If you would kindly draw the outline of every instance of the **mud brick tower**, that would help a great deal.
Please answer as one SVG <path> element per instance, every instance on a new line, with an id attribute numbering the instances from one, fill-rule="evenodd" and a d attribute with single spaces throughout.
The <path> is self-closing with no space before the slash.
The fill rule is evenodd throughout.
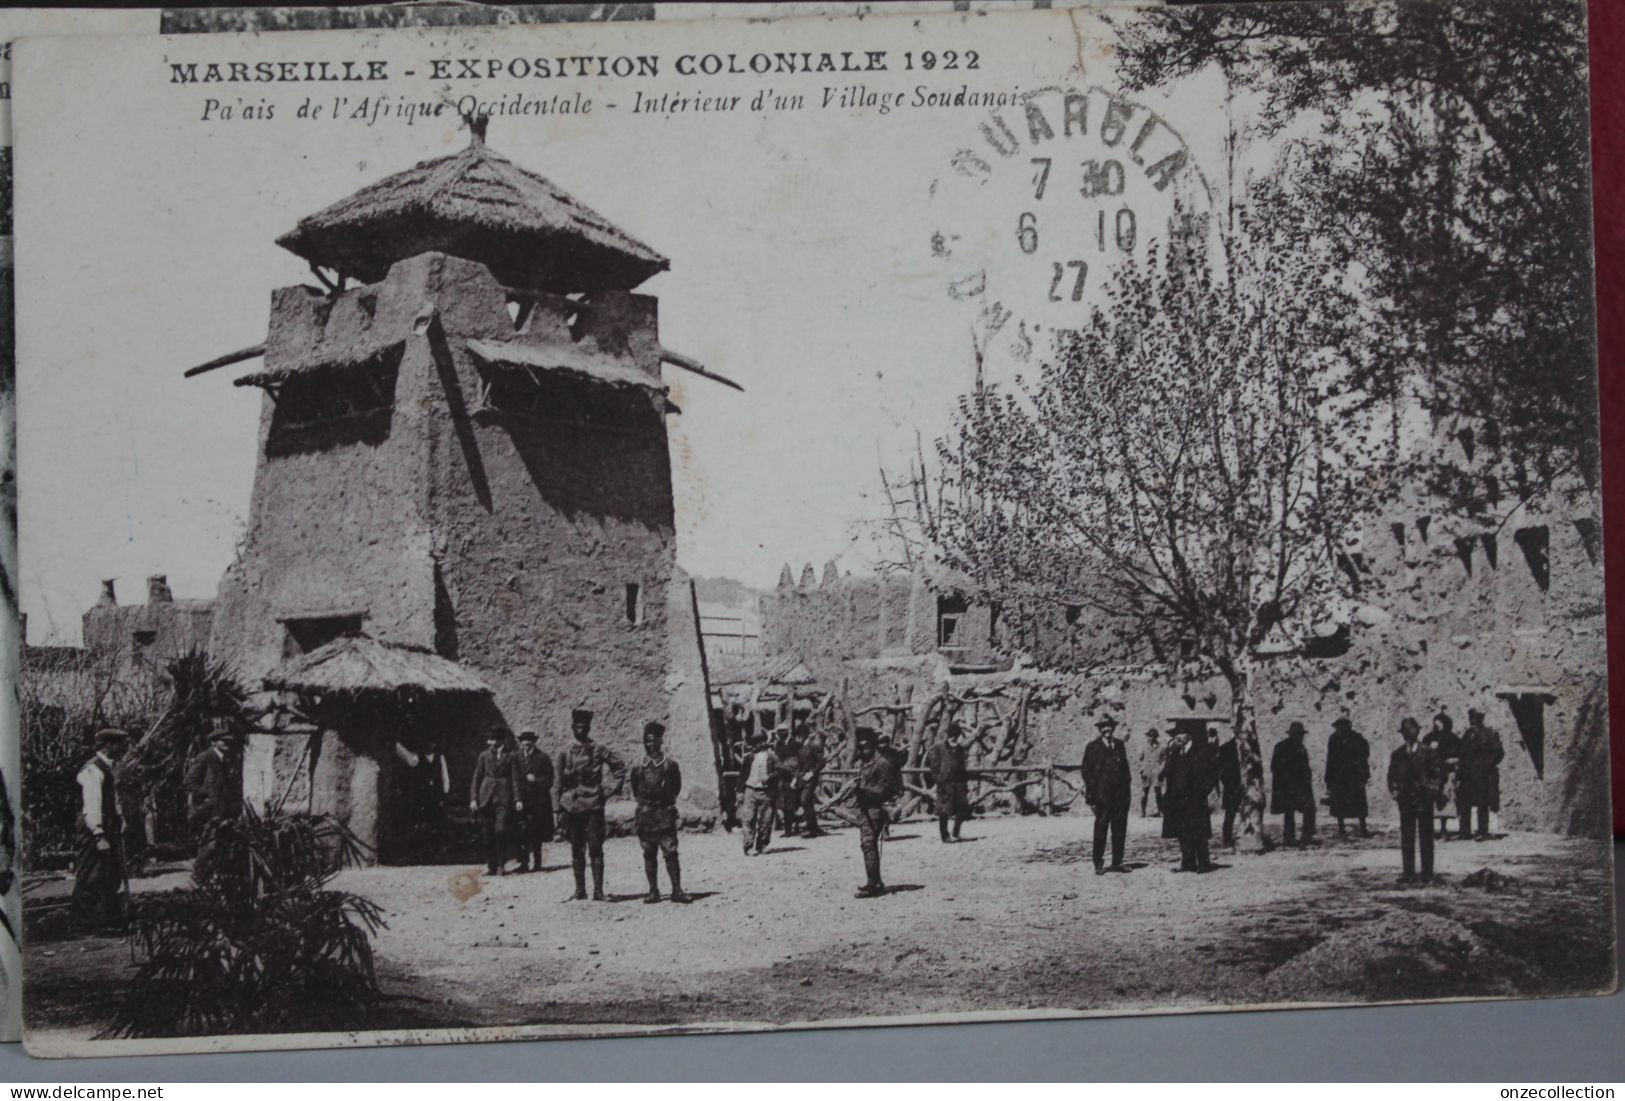
<path id="1" fill-rule="evenodd" d="M 635 761 L 644 721 L 663 720 L 692 795 L 703 806 L 716 787 L 702 682 L 683 673 L 685 648 L 698 647 L 686 584 L 675 585 L 674 519 L 662 360 L 704 370 L 660 348 L 656 299 L 632 291 L 669 262 L 547 181 L 487 149 L 481 127 L 466 150 L 394 174 L 303 220 L 277 243 L 308 261 L 321 284 L 274 291 L 262 368 L 235 381 L 266 390 L 247 538 L 221 583 L 210 647 L 275 702 L 244 756 L 249 801 L 338 813 L 388 862 L 428 859 L 426 788 L 434 788 L 444 753 L 453 805 L 464 803 L 471 766 L 488 730 L 535 727 L 549 752 L 568 745 L 570 708 L 592 707 L 597 738 Z"/>

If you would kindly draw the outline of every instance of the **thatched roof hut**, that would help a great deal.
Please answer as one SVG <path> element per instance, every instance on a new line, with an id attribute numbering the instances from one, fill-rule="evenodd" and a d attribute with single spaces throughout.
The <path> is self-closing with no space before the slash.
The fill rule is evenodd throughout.
<path id="1" fill-rule="evenodd" d="M 463 666 L 434 654 L 391 645 L 363 636 L 342 637 L 298 657 L 290 659 L 264 678 L 266 689 L 333 695 L 353 695 L 376 692 L 491 694 L 490 687 Z"/>
<path id="2" fill-rule="evenodd" d="M 544 178 L 519 167 L 488 148 L 478 132 L 469 146 L 455 155 L 428 160 L 365 187 L 349 197 L 304 218 L 277 243 L 311 262 L 369 283 L 379 281 L 396 261 L 435 250 L 485 264 L 505 285 L 565 293 L 611 289 L 628 290 L 668 267 L 670 262 Z"/>

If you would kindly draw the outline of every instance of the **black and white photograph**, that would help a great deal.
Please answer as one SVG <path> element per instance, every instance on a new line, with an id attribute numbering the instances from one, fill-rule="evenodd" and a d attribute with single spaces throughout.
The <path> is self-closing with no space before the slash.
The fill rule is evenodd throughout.
<path id="1" fill-rule="evenodd" d="M 47 1057 L 767 1029 L 1610 994 L 1616 986 L 1584 5 L 1409 2 L 1082 9 L 28 39 L 14 45 L 20 793 L 25 1045 Z"/>

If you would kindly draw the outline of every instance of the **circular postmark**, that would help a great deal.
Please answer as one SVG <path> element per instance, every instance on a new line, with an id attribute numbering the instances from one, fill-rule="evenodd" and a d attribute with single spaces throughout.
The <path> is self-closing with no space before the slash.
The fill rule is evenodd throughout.
<path id="1" fill-rule="evenodd" d="M 1184 139 L 1158 113 L 1099 86 L 1080 88 L 1054 86 L 1027 92 L 1012 105 L 992 111 L 979 125 L 976 140 L 956 151 L 930 188 L 934 227 L 929 244 L 933 257 L 943 265 L 945 293 L 971 311 L 980 362 L 985 355 L 1021 363 L 1046 350 L 1056 333 L 1085 325 L 1093 310 L 1109 304 L 1112 272 L 1124 262 L 1141 263 L 1176 240 L 1206 242 L 1213 231 L 1210 190 Z"/>

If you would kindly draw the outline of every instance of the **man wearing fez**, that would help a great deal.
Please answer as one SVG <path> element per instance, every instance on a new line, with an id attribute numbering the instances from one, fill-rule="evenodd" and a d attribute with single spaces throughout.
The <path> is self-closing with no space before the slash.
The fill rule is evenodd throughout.
<path id="1" fill-rule="evenodd" d="M 924 764 L 933 788 L 934 809 L 938 820 L 940 840 L 944 843 L 957 842 L 960 838 L 962 823 L 970 817 L 967 760 L 961 724 L 955 721 L 947 723 L 944 736 L 927 751 Z M 950 836 L 950 817 L 952 824 Z"/>
<path id="2" fill-rule="evenodd" d="M 1217 779 L 1214 763 L 1215 751 L 1210 749 L 1205 734 L 1194 739 L 1181 727 L 1173 732 L 1164 768 L 1165 784 L 1162 835 L 1178 841 L 1181 853 L 1180 872 L 1206 872 L 1212 870 L 1209 848 L 1211 829 L 1209 798 Z"/>
<path id="3" fill-rule="evenodd" d="M 858 727 L 855 733 L 854 760 L 859 772 L 831 801 L 840 801 L 850 794 L 855 795 L 861 849 L 867 881 L 854 896 L 861 899 L 880 897 L 888 892 L 881 876 L 880 842 L 889 820 L 888 804 L 902 791 L 901 773 L 888 755 L 880 751 L 880 734 L 872 728 Z"/>
<path id="4" fill-rule="evenodd" d="M 1369 838 L 1371 834 L 1367 826 L 1368 805 L 1366 787 L 1370 776 L 1369 745 L 1366 739 L 1355 730 L 1349 717 L 1340 717 L 1333 722 L 1333 731 L 1328 742 L 1325 778 L 1329 796 L 1330 814 L 1337 819 L 1339 835 L 1345 834 L 1345 819 L 1354 817 L 1358 820 L 1361 837 Z"/>
<path id="5" fill-rule="evenodd" d="M 1499 812 L 1499 765 L 1505 757 L 1501 735 L 1495 729 L 1484 724 L 1484 713 L 1476 709 L 1468 709 L 1468 729 L 1461 739 L 1458 772 L 1457 805 L 1459 817 L 1459 839 L 1467 839 L 1470 834 L 1469 819 L 1476 808 L 1476 839 L 1482 841 L 1488 839 L 1488 813 L 1492 810 Z"/>
<path id="6" fill-rule="evenodd" d="M 71 900 L 72 912 L 83 929 L 108 931 L 123 923 L 126 879 L 122 856 L 122 826 L 115 769 L 128 747 L 128 735 L 117 727 L 99 730 L 95 736 L 96 752 L 76 776 L 81 795 L 80 831 L 82 839 Z"/>
<path id="7" fill-rule="evenodd" d="M 1419 742 L 1420 726 L 1414 719 L 1407 717 L 1402 721 L 1400 731 L 1405 743 L 1392 752 L 1387 773 L 1387 786 L 1400 811 L 1400 833 L 1403 871 L 1399 881 L 1408 884 L 1416 879 L 1416 856 L 1419 848 L 1422 882 L 1433 880 L 1434 844 L 1432 821 L 1435 808 L 1444 806 L 1439 760 L 1433 749 Z"/>
<path id="8" fill-rule="evenodd" d="M 1092 857 L 1096 875 L 1105 874 L 1104 853 L 1109 832 L 1112 855 L 1111 871 L 1126 872 L 1123 861 L 1127 817 L 1133 800 L 1133 782 L 1124 744 L 1115 736 L 1119 723 L 1110 713 L 1102 715 L 1095 725 L 1100 734 L 1086 746 L 1081 765 L 1086 801 L 1094 812 L 1094 824 Z"/>
<path id="9" fill-rule="evenodd" d="M 514 755 L 510 750 L 502 731 L 494 728 L 487 733 L 487 748 L 478 756 L 471 784 L 470 810 L 480 818 L 487 857 L 487 870 L 490 875 L 505 874 L 506 852 L 511 827 L 518 815 L 525 811 L 525 803 L 518 797 Z"/>
<path id="10" fill-rule="evenodd" d="M 663 748 L 664 726 L 657 722 L 649 722 L 644 727 L 643 742 L 646 758 L 631 770 L 630 780 L 632 793 L 637 804 L 636 831 L 642 848 L 645 872 L 649 887 L 644 903 L 658 903 L 661 899 L 658 884 L 657 852 L 663 855 L 671 885 L 671 900 L 680 904 L 692 901 L 682 887 L 678 848 L 676 802 L 682 787 L 680 769 L 676 762 L 665 756 Z"/>
<path id="11" fill-rule="evenodd" d="M 214 856 L 217 827 L 221 822 L 235 820 L 240 816 L 243 798 L 243 784 L 240 755 L 237 751 L 237 739 L 227 725 L 219 724 L 210 734 L 208 747 L 191 758 L 183 778 L 189 805 L 188 822 L 198 843 L 196 860 L 199 867 L 206 867 Z"/>
<path id="12" fill-rule="evenodd" d="M 514 762 L 517 801 L 524 806 L 517 823 L 519 847 L 519 872 L 543 871 L 542 851 L 544 843 L 554 839 L 554 827 L 551 791 L 554 783 L 554 769 L 549 755 L 537 747 L 538 736 L 534 730 L 524 729 L 518 736 L 519 746 Z"/>
<path id="13" fill-rule="evenodd" d="M 603 888 L 605 820 L 604 807 L 608 798 L 620 792 L 626 782 L 627 768 L 614 752 L 594 742 L 590 737 L 593 713 L 586 709 L 574 709 L 572 713 L 572 730 L 576 743 L 559 755 L 557 771 L 560 789 L 559 805 L 570 842 L 576 889 L 573 900 L 586 900 L 585 873 L 589 856 L 593 875 L 593 900 L 605 901 Z M 607 793 L 602 779 L 606 767 L 614 780 L 614 788 Z"/>
<path id="14" fill-rule="evenodd" d="M 1297 844 L 1294 816 L 1301 813 L 1303 824 L 1302 846 L 1313 844 L 1315 833 L 1315 801 L 1310 760 L 1304 741 L 1307 731 L 1302 722 L 1294 721 L 1289 725 L 1286 738 L 1277 743 L 1271 758 L 1272 793 L 1271 812 L 1283 814 L 1283 845 Z"/>

